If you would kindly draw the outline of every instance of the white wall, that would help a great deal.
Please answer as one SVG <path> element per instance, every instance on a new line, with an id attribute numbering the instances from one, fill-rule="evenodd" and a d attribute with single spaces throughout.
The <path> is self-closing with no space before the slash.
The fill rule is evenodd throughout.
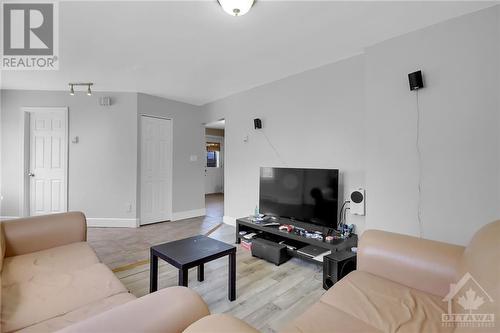
<path id="1" fill-rule="evenodd" d="M 498 29 L 499 19 L 497 7 L 449 21 L 381 43 L 367 49 L 366 55 L 367 117 L 367 228 L 378 228 L 418 236 L 417 208 L 418 196 L 418 175 L 416 145 L 416 93 L 408 91 L 407 74 L 421 68 L 424 74 L 426 87 L 419 91 L 421 123 L 422 185 L 421 214 L 424 228 L 423 237 L 464 244 L 480 226 L 500 217 L 499 175 L 499 83 L 498 79 L 500 34 Z"/>
<path id="2" fill-rule="evenodd" d="M 281 166 L 339 168 L 343 175 L 341 192 L 346 195 L 352 187 L 367 186 L 367 206 L 366 227 L 364 217 L 351 217 L 350 222 L 357 224 L 359 230 L 375 228 L 419 236 L 417 217 L 418 191 L 418 168 L 416 148 L 416 95 L 409 91 L 407 74 L 419 69 L 424 71 L 426 88 L 420 91 L 422 174 L 421 212 L 424 237 L 465 245 L 479 227 L 500 217 L 500 63 L 500 5 L 371 46 L 362 55 L 286 78 L 206 105 L 205 122 L 226 118 L 225 215 L 233 218 L 251 214 L 258 200 L 258 171 L 260 166 Z M 277 156 L 261 132 L 254 131 L 252 120 L 255 116 L 263 119 L 264 131 L 281 156 Z M 249 139 L 246 144 L 243 139 L 246 135 Z"/>
<path id="3" fill-rule="evenodd" d="M 169 100 L 145 94 L 138 93 L 138 115 L 150 115 L 172 119 L 173 123 L 173 206 L 174 219 L 203 215 L 205 210 L 204 193 L 204 173 L 205 157 L 204 153 L 205 149 L 205 129 L 202 124 L 200 113 L 200 107 L 184 103 Z M 197 160 L 193 161 L 190 160 L 191 156 L 196 156 Z"/>
<path id="4" fill-rule="evenodd" d="M 342 172 L 340 193 L 348 193 L 349 189 L 365 185 L 365 163 L 364 56 L 359 56 L 350 59 L 316 69 L 259 87 L 224 99 L 205 106 L 205 122 L 211 122 L 225 117 L 226 152 L 225 175 L 225 216 L 234 218 L 246 216 L 253 212 L 258 200 L 259 168 L 263 166 L 284 166 L 322 168 L 338 168 Z M 262 131 L 254 131 L 253 119 L 257 117 L 262 119 L 263 127 Z M 349 220 L 363 229 L 365 217 L 356 217 Z M 281 157 L 277 156 L 263 134 L 264 132 Z M 248 135 L 248 143 L 242 139 Z"/>
<path id="5" fill-rule="evenodd" d="M 3 197 L 0 216 L 21 217 L 22 149 L 21 144 L 22 126 L 21 107 L 65 106 L 69 107 L 69 138 L 79 136 L 79 144 L 69 143 L 69 191 L 68 195 L 69 209 L 83 211 L 87 216 L 90 225 L 105 226 L 135 226 L 139 215 L 138 208 L 138 125 L 139 114 L 155 115 L 173 119 L 174 132 L 173 195 L 173 219 L 179 219 L 204 214 L 204 182 L 202 170 L 204 133 L 198 107 L 142 94 L 109 92 L 105 93 L 95 93 L 90 97 L 83 93 L 70 96 L 67 91 L 29 91 L 3 90 L 1 109 L 1 149 L 2 153 L 1 166 L 1 193 Z M 112 107 L 100 107 L 97 100 L 101 96 L 112 96 Z M 198 156 L 198 161 L 190 162 L 190 155 Z"/>
<path id="6" fill-rule="evenodd" d="M 22 107 L 64 106 L 69 107 L 69 138 L 79 136 L 79 144 L 69 143 L 69 189 L 68 198 L 69 210 L 81 210 L 91 219 L 113 219 L 113 223 L 126 224 L 134 224 L 136 217 L 136 194 L 137 114 L 137 93 L 94 93 L 91 97 L 81 92 L 71 97 L 66 90 L 60 92 L 48 91 L 23 91 L 3 90 L 1 107 L 2 161 L 2 209 L 0 216 L 22 217 L 21 204 L 21 187 L 23 174 L 21 141 L 22 133 Z M 98 98 L 103 95 L 112 96 L 113 105 L 107 108 L 98 106 Z"/>

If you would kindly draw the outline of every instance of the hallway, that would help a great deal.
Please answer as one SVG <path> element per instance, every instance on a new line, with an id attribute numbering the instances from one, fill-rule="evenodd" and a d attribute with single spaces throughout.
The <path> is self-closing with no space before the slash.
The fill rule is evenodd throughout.
<path id="1" fill-rule="evenodd" d="M 222 218 L 224 214 L 224 194 L 222 193 L 217 193 L 215 194 L 206 194 L 205 196 L 206 216 L 213 218 Z"/>

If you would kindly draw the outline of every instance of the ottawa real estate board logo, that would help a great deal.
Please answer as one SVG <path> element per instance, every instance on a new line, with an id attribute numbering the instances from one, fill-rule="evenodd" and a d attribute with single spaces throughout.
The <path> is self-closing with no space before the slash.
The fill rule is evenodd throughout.
<path id="1" fill-rule="evenodd" d="M 1 12 L 2 23 L 1 28 L 2 41 L 1 45 L 2 49 L 1 54 L 1 70 L 58 70 L 58 8 L 56 2 L 38 2 L 34 1 L 29 3 L 2 1 Z"/>
<path id="2" fill-rule="evenodd" d="M 495 318 L 494 309 L 496 305 L 494 300 L 488 293 L 474 278 L 470 273 L 466 273 L 456 284 L 451 284 L 449 293 L 444 297 L 443 301 L 448 303 L 448 312 L 442 314 L 442 326 L 447 327 L 463 327 L 472 328 L 495 327 Z"/>

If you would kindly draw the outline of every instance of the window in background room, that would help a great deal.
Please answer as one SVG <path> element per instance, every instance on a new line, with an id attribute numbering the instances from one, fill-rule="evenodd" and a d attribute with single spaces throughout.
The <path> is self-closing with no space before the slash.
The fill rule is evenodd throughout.
<path id="1" fill-rule="evenodd" d="M 220 167 L 219 155 L 220 149 L 220 143 L 214 142 L 208 142 L 206 143 L 207 157 L 207 167 Z"/>

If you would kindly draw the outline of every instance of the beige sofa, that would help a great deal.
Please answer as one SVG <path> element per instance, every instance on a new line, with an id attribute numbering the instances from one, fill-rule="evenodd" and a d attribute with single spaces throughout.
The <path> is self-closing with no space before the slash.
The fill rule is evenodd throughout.
<path id="1" fill-rule="evenodd" d="M 460 246 L 387 232 L 372 230 L 364 232 L 359 242 L 358 267 L 326 292 L 319 301 L 285 327 L 282 333 L 364 332 L 499 332 L 500 324 L 500 220 L 483 227 L 475 234 L 467 247 Z M 464 285 L 466 289 L 471 287 L 484 302 L 474 313 L 494 314 L 496 320 L 495 327 L 470 328 L 466 327 L 442 326 L 442 314 L 448 312 L 448 303 L 443 301 L 450 291 L 450 284 L 458 282 L 463 277 L 467 278 L 466 272 L 470 274 L 490 296 L 493 302 L 475 285 L 470 286 Z M 223 315 L 213 315 L 202 318 L 186 329 L 185 333 L 218 332 L 244 332 L 253 333 L 258 332 L 237 319 Z M 453 298 L 450 309 L 454 313 L 464 312 Z"/>
<path id="2" fill-rule="evenodd" d="M 62 329 L 68 332 L 163 332 L 174 333 L 181 332 L 190 324 L 200 318 L 209 314 L 207 306 L 197 294 L 184 287 L 168 288 L 138 299 L 131 294 L 106 266 L 100 263 L 95 253 L 86 242 L 86 220 L 82 213 L 68 213 L 20 219 L 2 222 L 0 230 L 0 243 L 1 321 L 0 332 L 52 332 Z"/>

